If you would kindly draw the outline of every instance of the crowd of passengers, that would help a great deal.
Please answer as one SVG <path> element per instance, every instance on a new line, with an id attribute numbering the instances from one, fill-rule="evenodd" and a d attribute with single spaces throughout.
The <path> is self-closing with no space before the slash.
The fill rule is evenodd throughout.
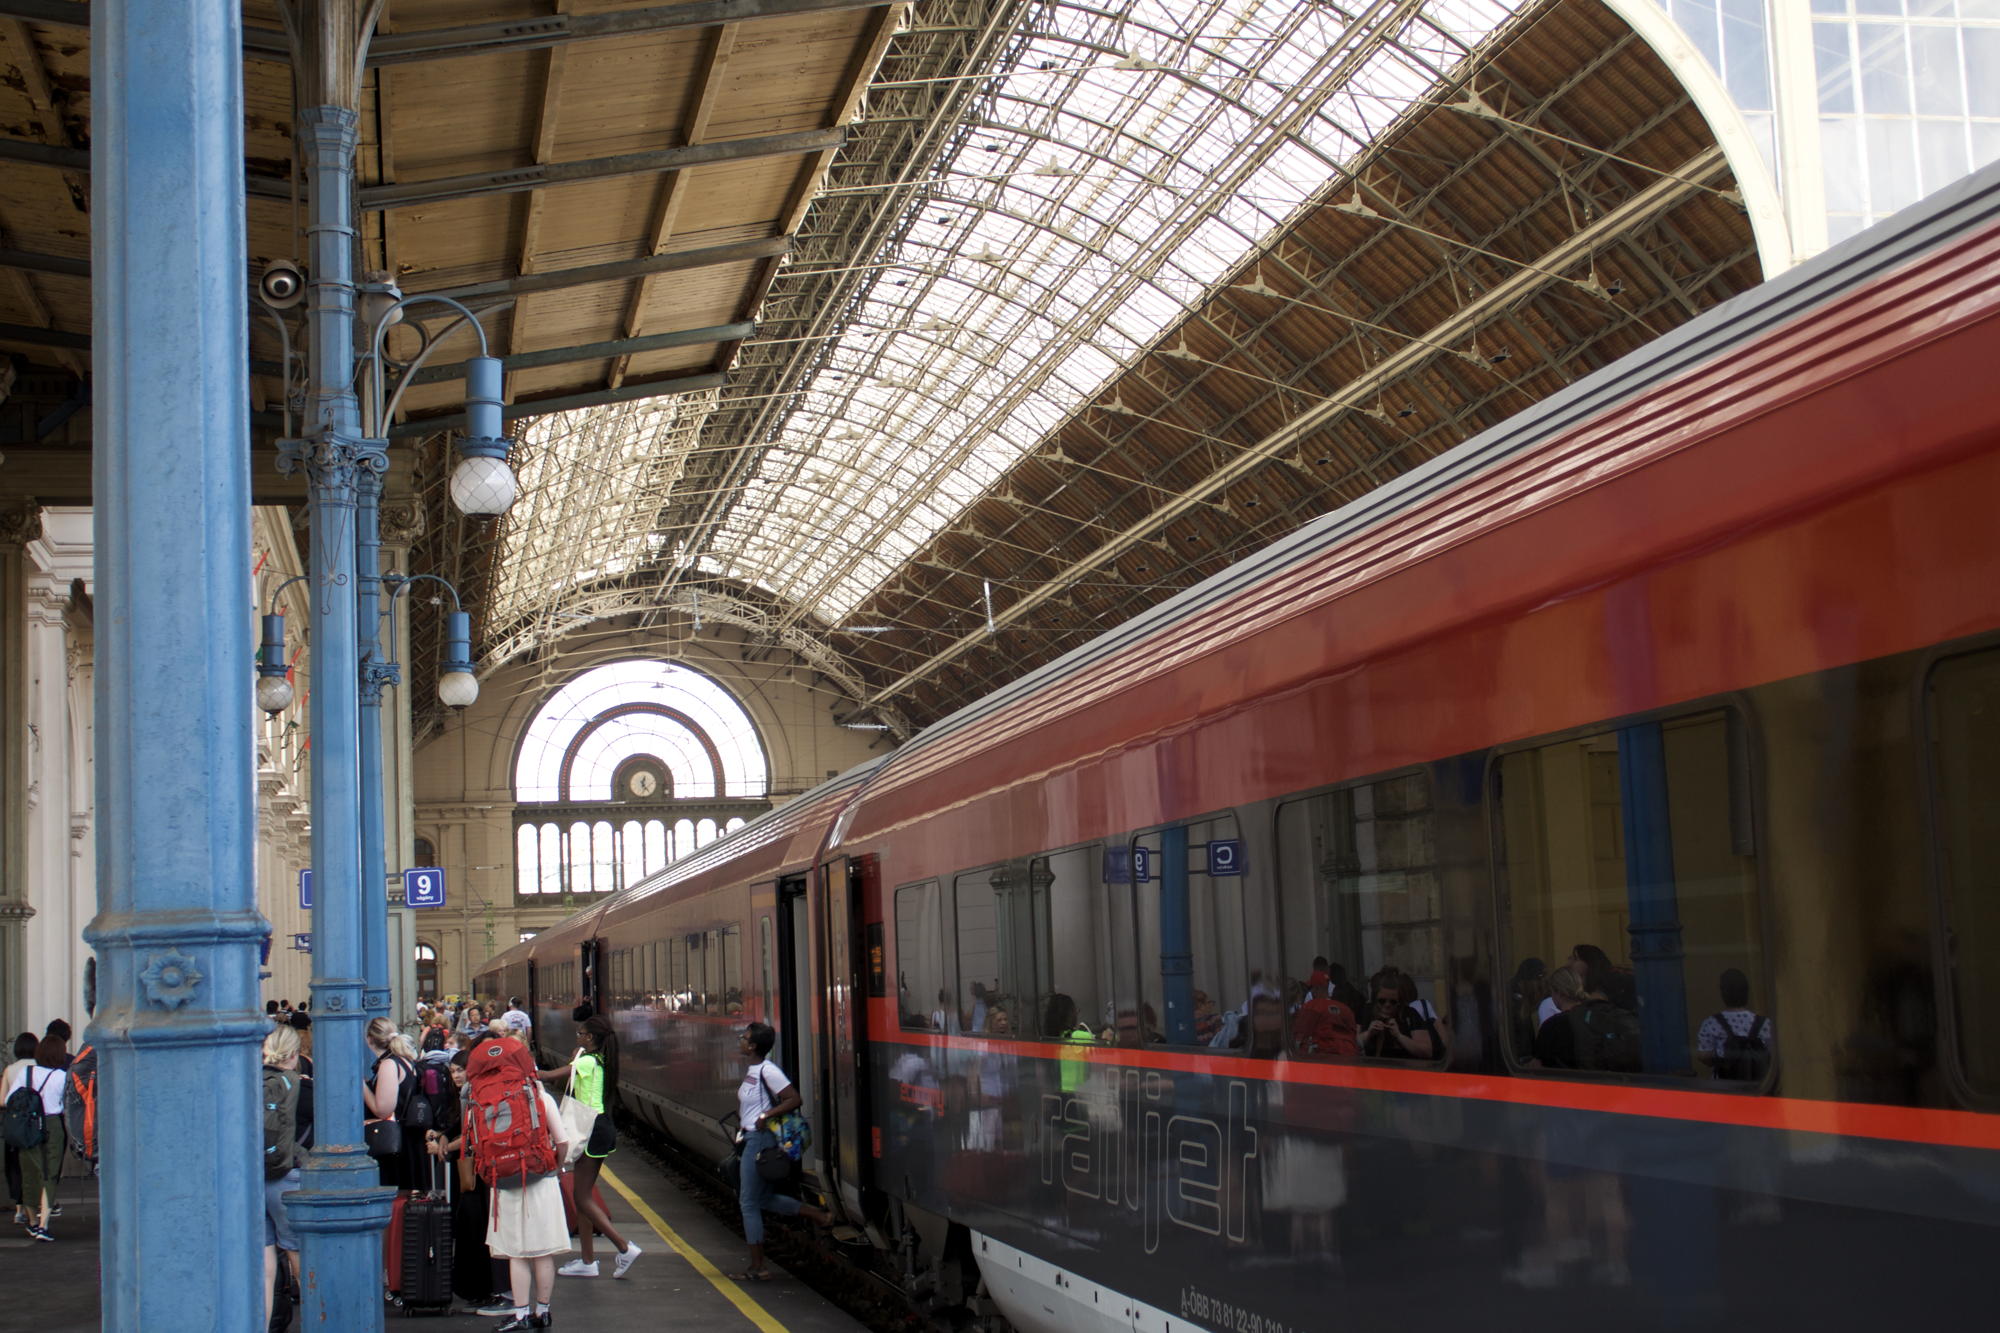
<path id="1" fill-rule="evenodd" d="M 1306 977 L 1275 984 L 1255 972 L 1243 1005 L 1221 1012 L 1204 990 L 1194 990 L 1194 1044 L 1266 1058 L 1290 1055 L 1438 1061 L 1450 1052 L 1450 1022 L 1420 992 L 1412 975 L 1392 964 L 1371 974 L 1365 991 L 1355 986 L 1344 966 L 1318 955 Z M 1515 1049 L 1529 1068 L 1639 1074 L 1643 1068 L 1640 1002 L 1635 976 L 1594 944 L 1580 943 L 1553 972 L 1538 958 L 1523 959 L 1511 982 L 1507 1016 Z M 1749 1005 L 1749 981 L 1741 969 L 1729 968 L 1718 978 L 1722 1007 L 1705 1018 L 1696 1032 L 1694 1058 L 1717 1078 L 1758 1082 L 1768 1067 L 1774 1042 L 1773 1022 Z M 1056 992 L 1040 1005 L 1040 1036 L 1065 1043 L 1135 1047 L 1168 1041 L 1152 1005 L 1107 1006 L 1101 1023 L 1095 1025 L 1067 993 Z M 1006 997 L 976 980 L 964 1007 L 943 989 L 927 1018 L 917 1013 L 903 987 L 903 1025 L 955 1035 L 1013 1036 L 1018 1030 Z"/>

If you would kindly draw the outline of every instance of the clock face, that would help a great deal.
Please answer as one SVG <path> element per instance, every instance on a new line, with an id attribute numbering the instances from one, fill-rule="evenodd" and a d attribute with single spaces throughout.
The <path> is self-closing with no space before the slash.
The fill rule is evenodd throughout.
<path id="1" fill-rule="evenodd" d="M 660 784 L 657 775 L 649 769 L 635 769 L 627 779 L 627 788 L 631 795 L 638 798 L 650 798 L 658 792 Z"/>

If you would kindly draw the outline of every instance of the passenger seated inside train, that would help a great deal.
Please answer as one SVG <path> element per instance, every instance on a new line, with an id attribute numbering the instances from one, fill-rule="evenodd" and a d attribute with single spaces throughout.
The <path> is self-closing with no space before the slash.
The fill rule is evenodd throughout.
<path id="1" fill-rule="evenodd" d="M 1744 1082 L 1761 1082 L 1769 1071 L 1774 1049 L 1774 1028 L 1771 1020 L 1749 1008 L 1749 979 L 1740 969 L 1732 968 L 1722 971 L 1718 984 L 1724 1008 L 1704 1019 L 1696 1035 L 1696 1055 L 1701 1064 L 1709 1068 L 1716 1078 Z"/>
<path id="2" fill-rule="evenodd" d="M 1359 1035 L 1361 1055 L 1391 1059 L 1432 1060 L 1442 1053 L 1443 1044 L 1432 1021 L 1404 1000 L 1406 978 L 1401 970 L 1391 967 L 1379 970 L 1371 980 L 1371 1019 Z"/>

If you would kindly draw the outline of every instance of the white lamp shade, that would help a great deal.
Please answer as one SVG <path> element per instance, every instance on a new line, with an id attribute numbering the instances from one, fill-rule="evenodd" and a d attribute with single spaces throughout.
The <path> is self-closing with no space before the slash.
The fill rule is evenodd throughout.
<path id="1" fill-rule="evenodd" d="M 438 680 L 438 695 L 441 702 L 448 707 L 458 709 L 468 707 L 476 701 L 479 691 L 478 681 L 470 672 L 450 672 L 441 675 Z"/>
<path id="2" fill-rule="evenodd" d="M 294 691 L 290 682 L 282 676 L 260 676 L 256 682 L 255 691 L 257 705 L 268 713 L 279 713 L 291 704 L 294 696 Z"/>
<path id="3" fill-rule="evenodd" d="M 469 515 L 497 515 L 506 512 L 516 498 L 517 486 L 515 475 L 504 459 L 472 455 L 461 457 L 451 476 L 449 489 L 452 502 L 462 512 Z"/>

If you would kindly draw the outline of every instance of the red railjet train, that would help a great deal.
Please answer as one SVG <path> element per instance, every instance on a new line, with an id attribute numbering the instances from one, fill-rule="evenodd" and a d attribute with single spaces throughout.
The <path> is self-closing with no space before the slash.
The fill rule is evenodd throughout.
<path id="1" fill-rule="evenodd" d="M 1020 1328 L 1305 1333 L 1372 1319 L 1399 1330 L 1509 1328 L 1574 1313 L 1641 1330 L 1776 1317 L 1840 1329 L 1992 1317 L 1987 1263 L 2000 1239 L 2000 351 L 2000 169 L 1989 169 L 1738 299 L 925 731 L 892 755 L 841 777 L 492 961 L 479 992 L 531 994 L 544 1055 L 567 1055 L 571 1005 L 588 995 L 623 1035 L 625 1111 L 699 1150 L 725 1151 L 741 1067 L 732 1030 L 753 1017 L 772 1023 L 815 1130 L 805 1181 L 882 1248 L 901 1253 L 919 1307 Z"/>

